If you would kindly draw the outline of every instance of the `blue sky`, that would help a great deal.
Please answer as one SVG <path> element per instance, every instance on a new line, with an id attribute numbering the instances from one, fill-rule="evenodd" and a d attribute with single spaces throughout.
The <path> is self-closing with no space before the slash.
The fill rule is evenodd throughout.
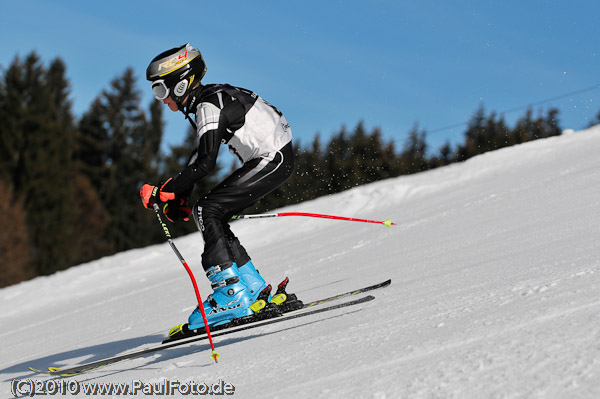
<path id="1" fill-rule="evenodd" d="M 254 90 L 285 113 L 297 139 L 307 146 L 318 131 L 325 139 L 342 127 L 353 128 L 361 119 L 369 130 L 380 126 L 387 140 L 394 140 L 399 148 L 415 123 L 429 132 L 427 139 L 434 152 L 447 140 L 453 143 L 462 142 L 465 126 L 457 124 L 467 122 L 482 103 L 488 112 L 518 109 L 505 115 L 510 124 L 525 113 L 526 105 L 536 103 L 534 110 L 558 107 L 563 128 L 581 129 L 600 112 L 600 3 L 596 1 L 548 1 L 544 0 L 464 1 L 282 1 L 172 2 L 145 0 L 88 2 L 84 1 L 1 0 L 0 25 L 0 66 L 7 67 L 17 54 L 23 56 L 35 49 L 46 63 L 58 56 L 65 61 L 72 90 L 73 109 L 78 117 L 86 110 L 94 98 L 130 65 L 136 71 L 145 105 L 153 99 L 145 78 L 145 67 L 158 52 L 189 42 L 200 49 L 209 68 L 204 83 L 228 83 Z M 171 114 L 165 107 L 166 144 L 180 144 L 188 125 L 181 114 Z"/>

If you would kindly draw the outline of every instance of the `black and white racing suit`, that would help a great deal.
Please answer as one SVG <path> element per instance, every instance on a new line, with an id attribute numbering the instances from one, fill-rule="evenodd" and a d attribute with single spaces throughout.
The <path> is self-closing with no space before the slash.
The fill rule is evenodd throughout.
<path id="1" fill-rule="evenodd" d="M 250 206 L 284 183 L 292 175 L 294 168 L 294 158 L 291 129 L 286 119 L 279 110 L 251 91 L 224 84 L 214 84 L 200 87 L 191 93 L 185 113 L 195 113 L 199 145 L 192 155 L 186 168 L 173 179 L 176 196 L 186 198 L 190 193 L 195 183 L 214 170 L 220 144 L 228 144 L 231 153 L 240 159 L 242 166 L 211 190 L 209 194 L 199 200 L 193 208 L 193 215 L 205 242 L 202 263 L 205 270 L 216 265 L 227 266 L 235 261 L 240 267 L 249 261 L 250 257 L 230 229 L 228 222 L 231 216 Z"/>

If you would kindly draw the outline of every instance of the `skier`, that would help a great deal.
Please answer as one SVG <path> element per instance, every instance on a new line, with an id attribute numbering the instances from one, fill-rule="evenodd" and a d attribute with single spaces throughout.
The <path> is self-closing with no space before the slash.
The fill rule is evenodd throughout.
<path id="1" fill-rule="evenodd" d="M 293 174 L 294 164 L 291 128 L 281 112 L 252 91 L 226 84 L 201 84 L 207 69 L 200 51 L 189 44 L 162 52 L 152 60 L 146 72 L 156 99 L 162 101 L 173 112 L 181 111 L 198 132 L 197 147 L 193 149 L 187 165 L 179 174 L 155 186 L 146 183 L 139 192 L 145 207 L 152 208 L 155 203 L 163 203 L 163 213 L 171 221 L 194 219 L 204 239 L 204 251 L 202 255 L 202 265 L 214 291 L 203 303 L 209 326 L 221 325 L 240 317 L 252 315 L 250 307 L 267 284 L 257 271 L 245 249 L 231 230 L 228 221 L 231 216 L 252 205 L 285 182 Z M 241 161 L 242 166 L 215 187 L 190 209 L 186 205 L 195 183 L 212 172 L 215 167 L 220 144 L 228 144 L 230 152 Z M 189 329 L 201 328 L 204 324 L 198 307 L 188 318 Z M 195 114 L 195 123 L 189 115 Z"/>

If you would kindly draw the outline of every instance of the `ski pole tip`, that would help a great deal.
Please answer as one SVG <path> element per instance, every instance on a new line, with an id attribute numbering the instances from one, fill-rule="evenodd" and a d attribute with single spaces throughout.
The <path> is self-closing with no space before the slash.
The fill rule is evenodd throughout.
<path id="1" fill-rule="evenodd" d="M 391 220 L 387 220 L 382 223 L 387 227 L 392 227 L 390 226 L 394 225 L 396 224 L 391 221 Z"/>
<path id="2" fill-rule="evenodd" d="M 215 361 L 215 363 L 218 363 L 218 359 L 220 356 L 220 354 L 214 350 L 212 352 L 212 357 Z"/>

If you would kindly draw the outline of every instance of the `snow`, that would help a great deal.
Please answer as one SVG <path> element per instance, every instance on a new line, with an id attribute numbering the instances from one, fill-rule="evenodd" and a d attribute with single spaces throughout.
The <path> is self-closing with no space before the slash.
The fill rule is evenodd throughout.
<path id="1" fill-rule="evenodd" d="M 374 302 L 216 338 L 215 343 L 221 358 L 217 365 L 211 360 L 207 342 L 180 347 L 109 366 L 75 378 L 79 383 L 188 381 L 211 384 L 220 381 L 234 385 L 237 398 L 600 398 L 600 239 L 600 126 L 484 154 L 461 163 L 419 174 L 382 181 L 284 209 L 381 220 L 390 219 L 398 224 L 389 228 L 381 225 L 298 217 L 236 221 L 233 227 L 264 277 L 275 285 L 286 276 L 291 278 L 289 289 L 308 301 L 392 278 L 392 286 L 374 292 Z M 27 367 L 68 366 L 155 344 L 174 325 L 185 321 L 194 307 L 195 295 L 186 273 L 167 243 L 119 254 L 0 290 L 0 394 L 9 398 L 13 379 L 48 379 L 28 372 Z M 175 243 L 197 275 L 203 297 L 211 291 L 199 265 L 203 241 L 198 233 L 176 239 Z"/>

